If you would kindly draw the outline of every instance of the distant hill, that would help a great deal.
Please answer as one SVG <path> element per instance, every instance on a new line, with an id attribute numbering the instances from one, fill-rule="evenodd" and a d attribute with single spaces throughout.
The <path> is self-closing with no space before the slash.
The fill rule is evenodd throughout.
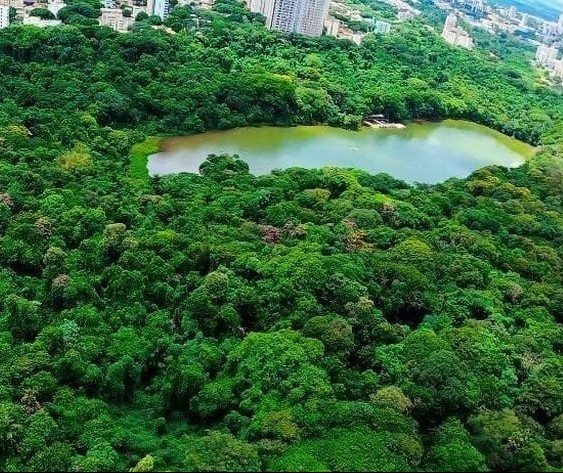
<path id="1" fill-rule="evenodd" d="M 516 6 L 520 11 L 537 16 L 550 20 L 558 20 L 559 15 L 563 13 L 563 0 L 497 0 L 494 3 L 505 6 Z"/>

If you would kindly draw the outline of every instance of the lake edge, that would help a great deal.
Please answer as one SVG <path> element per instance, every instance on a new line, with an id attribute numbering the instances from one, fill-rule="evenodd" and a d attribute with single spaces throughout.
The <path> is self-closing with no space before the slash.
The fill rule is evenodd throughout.
<path id="1" fill-rule="evenodd" d="M 238 154 L 242 160 L 249 163 L 250 172 L 257 175 L 267 174 L 276 169 L 284 169 L 298 167 L 309 169 L 318 169 L 326 167 L 339 167 L 345 169 L 360 169 L 372 174 L 387 173 L 398 179 L 402 179 L 408 182 L 423 182 L 412 176 L 396 175 L 386 170 L 366 169 L 365 163 L 357 162 L 350 164 L 329 162 L 325 164 L 318 164 L 313 161 L 310 167 L 299 163 L 272 167 L 266 170 L 252 168 L 256 157 L 250 152 L 226 150 L 221 146 L 221 140 L 225 141 L 225 136 L 231 136 L 239 140 L 257 134 L 272 132 L 282 135 L 289 133 L 300 135 L 320 134 L 315 139 L 323 139 L 325 134 L 334 135 L 338 138 L 348 138 L 354 135 L 360 136 L 364 141 L 369 138 L 377 140 L 393 140 L 397 137 L 416 139 L 424 138 L 434 132 L 466 132 L 470 135 L 480 134 L 496 146 L 495 156 L 499 154 L 507 155 L 507 150 L 517 158 L 518 163 L 493 162 L 489 164 L 477 162 L 478 166 L 462 173 L 466 176 L 459 176 L 460 170 L 450 177 L 465 177 L 476 170 L 489 165 L 498 165 L 506 167 L 518 167 L 536 154 L 540 148 L 511 137 L 491 128 L 470 121 L 449 119 L 438 121 L 412 121 L 407 123 L 407 127 L 403 129 L 375 129 L 364 126 L 358 130 L 351 130 L 323 125 L 303 125 L 280 127 L 267 125 L 236 128 L 225 130 L 214 130 L 183 136 L 159 137 L 159 152 L 149 155 L 147 162 L 147 170 L 150 176 L 163 176 L 180 173 L 197 173 L 199 166 L 209 154 Z M 155 168 L 155 160 L 163 154 L 179 153 L 190 148 L 206 147 L 213 140 L 218 140 L 217 149 L 207 149 L 206 153 L 197 157 L 197 167 L 182 166 L 187 158 L 182 158 L 180 165 L 181 169 L 175 170 L 167 169 L 161 172 Z M 262 166 L 271 162 L 264 152 L 265 157 L 260 156 Z M 431 179 L 430 184 L 441 182 L 448 176 L 441 176 L 438 180 Z M 242 130 L 249 130 L 248 134 L 241 135 Z M 439 164 L 451 165 L 450 160 Z M 361 161 L 366 156 L 357 156 Z M 350 148 L 355 148 L 355 140 Z M 438 156 L 444 156 L 442 150 Z M 310 156 L 305 160 L 310 163 Z M 287 143 L 282 139 L 282 145 Z M 302 139 L 303 135 L 296 138 Z M 473 148 L 472 143 L 468 148 Z"/>

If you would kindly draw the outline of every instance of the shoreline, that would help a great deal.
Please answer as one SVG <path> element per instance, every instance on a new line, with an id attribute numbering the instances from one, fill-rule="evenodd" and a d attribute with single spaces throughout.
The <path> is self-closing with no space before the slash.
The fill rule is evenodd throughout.
<path id="1" fill-rule="evenodd" d="M 481 124 L 465 120 L 446 119 L 442 120 L 429 120 L 417 119 L 400 124 L 392 123 L 381 126 L 365 125 L 356 130 L 352 130 L 340 127 L 332 127 L 328 125 L 300 125 L 276 127 L 277 126 L 264 125 L 234 128 L 226 130 L 212 130 L 184 135 L 162 136 L 149 136 L 142 142 L 133 145 L 130 152 L 129 177 L 136 187 L 145 188 L 150 184 L 151 177 L 148 167 L 151 156 L 158 153 L 170 153 L 182 148 L 182 142 L 187 138 L 199 136 L 203 138 L 206 134 L 212 139 L 214 135 L 236 130 L 266 128 L 294 128 L 298 127 L 309 128 L 319 127 L 328 128 L 335 128 L 349 133 L 362 132 L 366 133 L 370 130 L 381 130 L 385 133 L 394 133 L 394 130 L 403 130 L 414 125 L 436 126 L 442 123 L 451 125 L 462 130 L 476 128 L 480 128 L 503 142 L 505 146 L 522 156 L 525 163 L 539 153 L 541 146 L 536 147 L 510 136 L 506 135 L 499 131 Z M 396 131 L 402 135 L 403 132 Z"/>
<path id="2" fill-rule="evenodd" d="M 161 151 L 162 144 L 165 140 L 165 137 L 153 136 L 148 136 L 144 141 L 134 144 L 131 148 L 129 156 L 130 162 L 129 161 L 128 177 L 134 185 L 135 187 L 142 188 L 148 187 L 152 178 L 148 171 L 148 162 L 150 156 Z"/>
<path id="3" fill-rule="evenodd" d="M 368 121 L 364 121 L 362 126 L 368 127 L 374 129 L 402 129 L 406 128 L 406 125 L 401 123 L 372 123 Z"/>
<path id="4" fill-rule="evenodd" d="M 470 171 L 493 164 L 511 167 L 522 165 L 535 151 L 526 143 L 516 143 L 510 138 L 486 127 L 469 122 L 443 121 L 416 126 L 412 123 L 406 123 L 403 130 L 385 129 L 373 132 L 374 127 L 364 126 L 358 132 L 337 127 L 321 126 L 277 127 L 246 127 L 163 139 L 159 148 L 164 152 L 148 157 L 148 170 L 151 175 L 162 175 L 183 172 L 196 172 L 195 157 L 200 164 L 208 154 L 238 154 L 246 161 L 254 174 L 263 174 L 282 156 L 276 167 L 337 167 L 362 169 L 369 173 L 387 172 L 394 177 L 410 182 L 416 180 L 433 183 L 433 175 L 449 177 L 458 175 L 456 169 L 450 174 L 437 170 L 445 167 L 445 163 L 460 159 Z M 413 163 L 422 156 L 428 156 L 429 163 L 436 163 L 436 171 L 412 171 Z M 262 155 L 273 157 L 273 164 L 258 159 Z M 446 161 L 435 161 L 451 154 L 455 157 Z M 408 155 L 414 160 L 399 164 Z M 474 145 L 482 151 L 470 151 Z M 427 177 L 423 181 L 416 172 Z M 468 155 L 462 159 L 455 156 Z M 361 153 L 351 153 L 362 149 Z M 378 158 L 377 152 L 383 153 Z"/>

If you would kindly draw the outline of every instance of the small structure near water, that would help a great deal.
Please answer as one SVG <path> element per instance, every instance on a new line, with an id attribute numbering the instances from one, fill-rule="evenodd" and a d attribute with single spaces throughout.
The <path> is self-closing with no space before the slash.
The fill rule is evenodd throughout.
<path id="1" fill-rule="evenodd" d="M 390 128 L 401 129 L 405 128 L 405 125 L 400 123 L 390 123 L 388 119 L 384 115 L 380 114 L 371 115 L 364 119 L 363 124 L 370 127 L 375 128 Z"/>

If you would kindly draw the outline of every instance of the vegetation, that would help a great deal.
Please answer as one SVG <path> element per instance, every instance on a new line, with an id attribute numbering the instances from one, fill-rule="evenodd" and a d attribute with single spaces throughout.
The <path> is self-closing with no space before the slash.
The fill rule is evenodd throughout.
<path id="1" fill-rule="evenodd" d="M 563 171 L 561 142 L 563 102 L 558 91 L 537 85 L 532 73 L 484 54 L 454 50 L 414 22 L 390 36 L 367 39 L 362 47 L 329 38 L 288 37 L 263 29 L 258 18 L 230 0 L 221 0 L 215 12 L 199 12 L 201 24 L 194 26 L 188 10 L 176 8 L 166 24 L 181 33 L 172 36 L 142 21 L 125 36 L 90 24 L 93 16 L 78 3 L 69 3 L 68 25 L 50 29 L 16 26 L 0 31 L 0 365 L 0 471 L 560 471 L 563 467 Z M 456 117 L 471 118 L 544 147 L 540 154 L 518 169 L 492 167 L 434 186 L 411 186 L 387 176 L 331 168 L 320 170 L 289 169 L 256 178 L 237 156 L 209 156 L 198 175 L 185 174 L 149 180 L 141 171 L 159 133 L 182 134 L 255 123 L 288 124 L 324 122 L 353 128 L 366 113 L 384 112 L 394 119 Z"/>
<path id="2" fill-rule="evenodd" d="M 47 20 L 53 20 L 55 19 L 55 15 L 50 11 L 46 8 L 34 8 L 34 9 L 30 11 L 30 16 L 36 16 L 42 19 Z"/>
<path id="3" fill-rule="evenodd" d="M 159 151 L 159 138 L 155 137 L 148 137 L 143 142 L 133 145 L 131 150 L 129 175 L 133 180 L 132 184 L 140 186 L 150 186 L 150 181 L 147 170 L 148 158 L 150 155 Z"/>

